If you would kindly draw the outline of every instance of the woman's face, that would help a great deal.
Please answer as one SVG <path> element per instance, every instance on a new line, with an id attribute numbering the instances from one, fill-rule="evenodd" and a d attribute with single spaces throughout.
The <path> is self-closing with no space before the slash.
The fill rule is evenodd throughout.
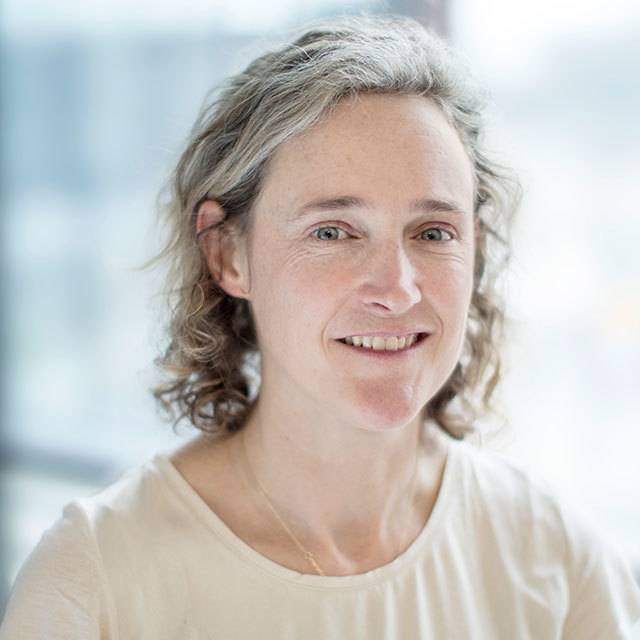
<path id="1" fill-rule="evenodd" d="M 249 291 L 262 359 L 262 393 L 286 394 L 287 402 L 371 430 L 382 430 L 409 423 L 449 378 L 461 354 L 471 296 L 474 252 L 473 177 L 471 164 L 456 133 L 433 102 L 416 96 L 364 95 L 353 103 L 343 102 L 323 123 L 282 144 L 272 159 L 254 210 L 255 224 L 249 243 Z M 337 341 L 341 338 L 375 332 L 405 333 L 418 329 L 432 334 L 410 352 L 389 357 L 373 357 Z M 455 210 L 448 211 L 424 204 L 431 199 L 450 202 Z M 337 200 L 333 205 L 308 206 L 311 202 Z"/>

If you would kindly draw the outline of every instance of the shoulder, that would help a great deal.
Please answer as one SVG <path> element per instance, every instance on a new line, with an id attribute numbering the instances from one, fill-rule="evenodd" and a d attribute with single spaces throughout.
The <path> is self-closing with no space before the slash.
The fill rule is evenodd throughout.
<path id="1" fill-rule="evenodd" d="M 84 510 L 75 501 L 65 506 L 61 515 L 42 535 L 38 543 L 23 563 L 15 579 L 0 631 L 0 638 L 18 637 L 89 638 L 107 637 L 113 628 L 113 603 L 107 586 L 99 553 Z"/>
<path id="2" fill-rule="evenodd" d="M 208 499 L 204 487 L 211 486 L 215 494 L 223 494 L 233 486 L 234 479 L 225 480 L 226 476 L 219 472 L 216 457 L 203 452 L 204 446 L 196 439 L 181 447 L 157 452 L 145 462 L 126 471 L 116 480 L 93 495 L 76 499 L 67 509 L 77 527 L 81 524 L 93 541 L 110 576 L 124 583 L 130 574 L 149 575 L 154 579 L 158 578 L 157 572 L 173 565 L 167 557 L 167 549 L 171 547 L 176 555 L 180 548 L 188 547 L 195 527 L 207 529 L 212 525 Z"/>
<path id="3" fill-rule="evenodd" d="M 171 501 L 171 492 L 167 491 L 160 460 L 164 454 L 158 453 L 146 462 L 126 470 L 111 483 L 90 495 L 76 498 L 64 506 L 61 515 L 43 534 L 40 543 L 40 548 L 79 549 L 81 553 L 94 558 L 93 564 L 101 564 L 104 557 L 113 549 L 118 549 L 114 556 L 126 556 L 128 550 L 138 542 L 142 545 L 149 543 L 149 537 L 145 532 L 152 530 L 166 514 L 167 506 Z"/>
<path id="4" fill-rule="evenodd" d="M 545 535 L 548 542 L 553 542 L 568 563 L 582 550 L 590 546 L 607 544 L 599 527 L 578 505 L 572 503 L 565 498 L 560 489 L 553 486 L 540 474 L 519 464 L 500 451 L 464 441 L 457 444 L 459 453 L 459 469 L 464 489 L 464 498 L 469 508 L 490 518 L 503 527 L 521 531 L 524 526 L 528 532 L 527 539 L 529 543 Z"/>
<path id="5" fill-rule="evenodd" d="M 473 506 L 487 510 L 504 522 L 514 524 L 519 521 L 535 518 L 538 524 L 554 527 L 562 527 L 562 514 L 564 505 L 557 491 L 541 476 L 519 465 L 497 450 L 479 446 L 467 440 L 454 443 L 459 463 L 458 470 L 463 487 L 465 499 Z"/>
<path id="6" fill-rule="evenodd" d="M 504 562 L 523 567 L 535 568 L 543 563 L 566 575 L 572 558 L 572 549 L 577 553 L 579 548 L 589 545 L 595 533 L 575 512 L 552 486 L 540 476 L 510 460 L 501 452 L 466 441 L 453 443 L 456 456 L 457 483 L 458 491 L 457 500 L 461 516 L 483 541 L 483 545 L 501 554 Z"/>
<path id="7" fill-rule="evenodd" d="M 604 534 L 595 521 L 588 516 L 579 506 L 568 501 L 559 489 L 553 486 L 538 473 L 517 463 L 498 450 L 478 446 L 467 441 L 457 443 L 460 461 L 459 468 L 464 486 L 466 500 L 504 525 L 521 526 L 531 526 L 531 535 L 544 531 L 551 532 L 559 537 L 568 562 L 582 549 L 596 545 L 607 545 Z"/>
<path id="8" fill-rule="evenodd" d="M 16 582 L 29 581 L 37 576 L 50 576 L 62 585 L 76 585 L 81 588 L 90 586 L 98 576 L 99 570 L 96 549 L 91 536 L 85 511 L 74 501 L 65 506 L 60 517 L 43 532 L 38 543 L 28 556 L 19 573 Z"/>
<path id="9" fill-rule="evenodd" d="M 484 549 L 490 548 L 494 563 L 505 564 L 511 576 L 525 571 L 530 585 L 534 579 L 557 580 L 566 586 L 567 604 L 563 638 L 624 638 L 628 629 L 640 616 L 640 590 L 629 565 L 595 521 L 577 506 L 569 502 L 542 477 L 509 460 L 501 453 L 465 442 L 458 444 L 462 490 L 467 520 L 479 530 Z"/>
<path id="10" fill-rule="evenodd" d="M 181 535 L 186 519 L 180 509 L 184 509 L 177 482 L 173 488 L 165 452 L 160 452 L 144 463 L 126 471 L 112 483 L 92 495 L 76 499 L 65 505 L 59 518 L 46 530 L 23 564 L 15 580 L 2 628 L 10 637 L 92 638 L 109 637 L 117 619 L 128 628 L 134 628 L 149 612 L 144 609 L 144 594 L 155 594 L 161 585 L 170 600 L 177 605 L 185 598 L 183 586 L 173 580 L 171 557 L 167 550 Z M 17 635 L 27 630 L 31 635 Z"/>
<path id="11" fill-rule="evenodd" d="M 148 558 L 165 555 L 168 544 L 173 544 L 184 527 L 189 515 L 189 506 L 185 497 L 183 483 L 176 479 L 177 472 L 169 460 L 170 452 L 160 450 L 143 463 L 127 470 L 113 482 L 92 495 L 74 500 L 69 507 L 73 512 L 82 512 L 89 534 L 93 538 L 108 571 L 126 576 L 141 565 Z"/>

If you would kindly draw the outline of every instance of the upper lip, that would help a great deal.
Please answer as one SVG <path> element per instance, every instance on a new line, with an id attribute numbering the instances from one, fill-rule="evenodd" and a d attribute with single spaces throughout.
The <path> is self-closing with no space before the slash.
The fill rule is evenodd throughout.
<path id="1" fill-rule="evenodd" d="M 370 331 L 366 330 L 354 332 L 348 335 L 337 339 L 343 339 L 347 337 L 360 336 L 368 336 L 391 337 L 396 336 L 401 337 L 415 334 L 430 333 L 430 332 L 423 328 L 404 328 L 393 331 Z"/>

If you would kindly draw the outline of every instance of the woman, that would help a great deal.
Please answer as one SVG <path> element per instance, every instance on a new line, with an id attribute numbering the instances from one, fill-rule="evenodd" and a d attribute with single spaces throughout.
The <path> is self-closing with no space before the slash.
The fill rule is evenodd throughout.
<path id="1" fill-rule="evenodd" d="M 134 638 L 138 639 L 231 638 L 621 638 L 640 615 L 640 593 L 624 561 L 592 530 L 543 487 L 503 460 L 464 441 L 478 415 L 491 409 L 490 399 L 500 376 L 498 349 L 503 312 L 492 288 L 509 255 L 508 228 L 519 199 L 518 182 L 486 156 L 481 143 L 483 100 L 450 51 L 431 34 L 409 18 L 340 18 L 312 27 L 294 42 L 260 57 L 228 82 L 218 100 L 204 109 L 172 178 L 166 212 L 173 232 L 162 256 L 171 258 L 172 317 L 169 347 L 160 362 L 171 375 L 154 393 L 177 421 L 186 416 L 201 434 L 173 451 L 162 452 L 93 497 L 73 501 L 44 536 L 18 575 L 2 630 L 2 638 Z"/>

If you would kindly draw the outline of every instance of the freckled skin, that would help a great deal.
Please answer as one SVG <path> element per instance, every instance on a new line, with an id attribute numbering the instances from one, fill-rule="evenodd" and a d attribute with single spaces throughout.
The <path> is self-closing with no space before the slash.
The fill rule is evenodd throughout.
<path id="1" fill-rule="evenodd" d="M 392 557 L 420 531 L 436 497 L 446 448 L 431 444 L 414 491 L 412 482 L 423 407 L 448 379 L 461 354 L 472 291 L 474 244 L 472 165 L 457 135 L 435 103 L 417 96 L 368 95 L 339 105 L 322 123 L 280 145 L 270 163 L 254 209 L 255 225 L 246 242 L 230 242 L 223 253 L 225 267 L 220 282 L 229 294 L 250 300 L 260 345 L 262 381 L 259 398 L 242 431 L 255 474 L 277 499 L 279 511 L 307 544 L 338 572 L 375 566 Z M 363 328 L 384 331 L 393 326 L 425 325 L 432 334 L 413 354 L 378 362 L 334 341 Z M 368 202 L 368 208 L 322 211 L 297 220 L 293 212 L 313 199 L 353 196 Z M 238 524 L 248 539 L 273 538 L 274 521 L 266 512 Z M 422 198 L 457 201 L 466 214 L 410 211 L 410 202 Z M 264 550 L 288 566 L 305 565 L 286 536 L 280 548 Z M 198 224 L 203 228 L 217 209 L 207 203 Z M 436 226 L 453 234 L 439 241 L 425 231 Z M 219 273 L 214 250 L 207 255 L 212 273 Z"/>

